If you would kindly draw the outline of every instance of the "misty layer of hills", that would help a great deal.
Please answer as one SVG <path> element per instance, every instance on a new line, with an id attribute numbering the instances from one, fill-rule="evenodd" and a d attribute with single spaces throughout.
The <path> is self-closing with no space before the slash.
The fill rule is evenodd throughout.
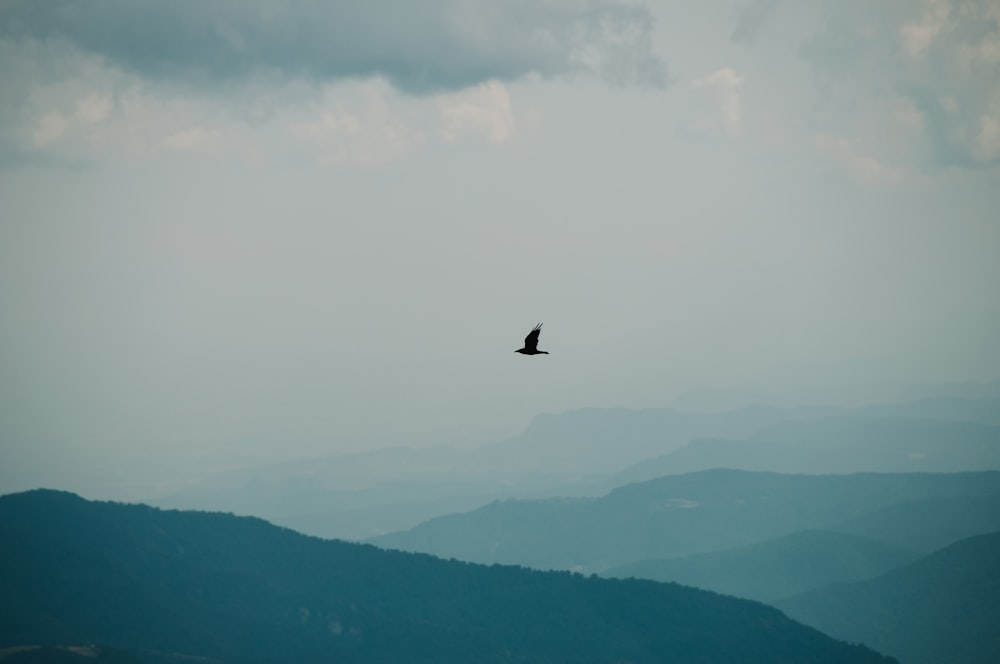
<path id="1" fill-rule="evenodd" d="M 964 398 L 953 396 L 848 408 L 831 406 L 745 406 L 717 413 L 672 410 L 585 409 L 557 415 L 538 415 L 521 434 L 499 443 L 469 448 L 389 448 L 371 452 L 289 462 L 226 472 L 163 495 L 148 497 L 160 507 L 210 509 L 260 516 L 283 525 L 318 536 L 363 539 L 409 528 L 433 517 L 471 510 L 501 498 L 539 498 L 561 496 L 599 496 L 616 487 L 641 480 L 719 467 L 792 473 L 897 472 L 951 472 L 1000 469 L 1000 401 L 996 398 Z"/>
<path id="2" fill-rule="evenodd" d="M 598 571 L 615 578 L 637 577 L 677 583 L 773 603 L 794 617 L 829 634 L 868 645 L 908 663 L 980 663 L 1000 661 L 1000 640 L 995 636 L 1000 622 L 1000 540 L 990 533 L 1000 532 L 1000 473 L 800 475 L 717 470 L 661 478 L 620 488 L 600 498 L 499 501 L 476 511 L 434 519 L 408 531 L 373 539 L 381 545 L 482 562 L 504 561 L 551 569 Z"/>
<path id="3" fill-rule="evenodd" d="M 665 477 L 621 487 L 599 498 L 497 501 L 475 511 L 432 519 L 408 531 L 372 538 L 377 545 L 484 563 L 500 562 L 541 568 L 599 572 L 641 560 L 677 557 L 752 544 L 806 530 L 826 530 L 875 538 L 886 544 L 923 554 L 960 538 L 1000 530 L 1000 473 L 916 474 L 790 475 L 729 470 L 718 470 Z"/>
<path id="4" fill-rule="evenodd" d="M 259 516 L 306 533 L 367 539 L 369 545 L 319 540 L 251 518 L 85 501 L 68 493 L 38 491 L 0 497 L 0 662 L 93 661 L 172 663 L 183 661 L 554 661 L 876 661 L 875 650 L 909 664 L 943 661 L 965 664 L 1000 661 L 995 625 L 1000 624 L 1000 403 L 994 385 L 981 396 L 913 394 L 921 400 L 865 406 L 745 406 L 734 393 L 721 400 L 739 407 L 704 411 L 593 409 L 538 416 L 524 432 L 507 441 L 464 449 L 404 447 L 230 471 L 158 498 L 158 506 L 219 510 Z M 765 602 L 807 625 L 865 648 L 836 643 L 757 602 Z M 696 395 L 702 406 L 714 401 L 709 393 Z"/>
<path id="5" fill-rule="evenodd" d="M 795 618 L 835 636 L 867 645 L 909 664 L 1000 662 L 1000 539 L 1000 472 L 913 474 L 794 475 L 714 469 L 623 486 L 599 498 L 498 501 L 477 510 L 430 520 L 410 530 L 372 539 L 380 545 L 487 563 L 501 561 L 548 569 L 573 569 L 618 578 L 643 578 L 683 584 L 775 604 Z"/>
<path id="6" fill-rule="evenodd" d="M 956 422 L 901 418 L 845 417 L 840 416 L 808 421 L 787 421 L 762 429 L 745 440 L 698 439 L 670 453 L 642 462 L 619 473 L 615 479 L 623 483 L 655 478 L 665 474 L 689 472 L 717 467 L 796 473 L 911 472 L 958 472 L 973 469 L 1000 469 L 1000 426 L 968 422 Z"/>
<path id="7" fill-rule="evenodd" d="M 932 664 L 943 662 L 992 664 L 1000 660 L 1000 531 L 962 540 L 915 562 L 869 580 L 828 586 L 776 602 L 788 615 L 840 638 L 863 642 L 883 652 L 890 652 L 909 664 Z"/>
<path id="8" fill-rule="evenodd" d="M 680 557 L 638 561 L 607 570 L 604 575 L 616 578 L 642 578 L 679 583 L 711 590 L 725 594 L 772 602 L 812 589 L 838 583 L 874 577 L 914 560 L 919 555 L 911 551 L 867 537 L 829 531 L 803 530 L 777 538 L 745 546 Z"/>
<path id="9" fill-rule="evenodd" d="M 838 642 L 763 605 L 675 585 L 635 580 L 613 580 L 503 566 L 483 566 L 377 549 L 372 546 L 312 538 L 251 518 L 209 513 L 166 511 L 139 505 L 88 502 L 70 493 L 40 490 L 0 498 L 0 650 L 29 662 L 34 655 L 76 657 L 54 645 L 108 643 L 125 658 L 103 661 L 193 662 L 320 662 L 775 662 L 856 663 L 892 661 L 864 647 Z M 45 650 L 15 650 L 47 645 Z"/>

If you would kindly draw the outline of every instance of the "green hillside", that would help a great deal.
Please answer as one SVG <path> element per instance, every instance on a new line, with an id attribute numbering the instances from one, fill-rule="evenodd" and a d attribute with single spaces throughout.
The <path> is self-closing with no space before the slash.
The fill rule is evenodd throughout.
<path id="1" fill-rule="evenodd" d="M 880 662 L 888 660 L 864 648 L 836 642 L 814 630 L 795 623 L 771 607 L 670 584 L 610 580 L 500 566 L 486 567 L 356 544 L 312 538 L 254 519 L 209 513 L 164 511 L 144 506 L 88 502 L 70 493 L 36 491 L 0 497 L 0 647 L 105 642 L 150 662 L 540 662 Z"/>
<path id="2" fill-rule="evenodd" d="M 859 640 L 897 657 L 906 664 L 991 664 L 1000 661 L 1000 532 L 964 539 L 901 568 L 865 582 L 837 585 L 809 592 L 775 603 L 792 616 L 841 638 Z"/>

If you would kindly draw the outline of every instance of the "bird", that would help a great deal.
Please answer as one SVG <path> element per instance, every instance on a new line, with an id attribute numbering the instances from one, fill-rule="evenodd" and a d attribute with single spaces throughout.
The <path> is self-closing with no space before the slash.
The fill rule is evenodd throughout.
<path id="1" fill-rule="evenodd" d="M 537 349 L 542 324 L 538 323 L 525 338 L 524 343 L 524 347 L 516 350 L 515 352 L 527 355 L 550 354 L 546 351 L 541 351 Z"/>

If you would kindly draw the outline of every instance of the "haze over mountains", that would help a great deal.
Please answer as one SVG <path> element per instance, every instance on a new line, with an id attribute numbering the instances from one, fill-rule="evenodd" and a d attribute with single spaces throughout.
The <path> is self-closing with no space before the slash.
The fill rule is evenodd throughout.
<path id="1" fill-rule="evenodd" d="M 371 542 L 385 546 L 484 563 L 499 562 L 549 569 L 570 569 L 591 573 L 641 560 L 689 555 L 761 542 L 803 530 L 823 529 L 869 536 L 875 531 L 886 544 L 926 552 L 944 546 L 958 538 L 1000 530 L 1000 471 L 951 474 L 913 474 L 791 475 L 730 470 L 717 470 L 672 476 L 624 486 L 600 497 L 497 501 L 475 511 L 432 519 L 408 531 L 372 538 Z M 929 502 L 942 506 L 940 519 L 923 519 Z M 924 546 L 915 548 L 911 530 L 920 531 Z M 893 521 L 909 525 L 903 527 L 893 526 Z"/>
<path id="2" fill-rule="evenodd" d="M 107 643 L 151 662 L 223 661 L 228 662 L 583 662 L 801 662 L 857 664 L 893 661 L 864 647 L 837 642 L 762 605 L 674 585 L 640 581 L 616 581 L 498 566 L 487 567 L 381 550 L 370 546 L 310 538 L 256 519 L 206 513 L 162 511 L 144 506 L 87 502 L 70 493 L 37 491 L 0 497 L 0 650 L 27 644 Z"/>
<path id="3" fill-rule="evenodd" d="M 996 0 L 720 0 L 381 0 L 377 2 L 298 0 L 0 0 L 0 664 L 107 662 L 153 664 L 467 662 L 587 664 L 900 661 L 931 655 L 947 664 L 1000 661 L 987 625 L 1000 625 L 990 562 L 1000 519 L 1000 3 Z M 531 325 L 544 323 L 540 358 L 516 353 Z"/>
<path id="4" fill-rule="evenodd" d="M 643 578 L 680 583 L 730 595 L 772 602 L 813 589 L 833 584 L 872 578 L 915 559 L 919 554 L 872 538 L 838 532 L 814 530 L 801 530 L 787 535 L 739 547 L 677 557 L 638 561 L 606 570 L 603 575 L 616 578 Z"/>
<path id="5" fill-rule="evenodd" d="M 592 495 L 499 500 L 475 510 L 431 519 L 411 529 L 370 539 L 379 545 L 485 563 L 500 562 L 682 583 L 735 596 L 775 603 L 806 623 L 868 645 L 908 662 L 994 662 L 998 652 L 994 634 L 1000 608 L 993 600 L 972 601 L 973 608 L 949 615 L 947 607 L 963 603 L 970 592 L 992 597 L 999 558 L 990 547 L 990 534 L 1000 532 L 1000 472 L 981 468 L 998 468 L 1000 401 L 945 398 L 843 409 L 817 407 L 786 409 L 751 408 L 720 414 L 727 423 L 752 421 L 760 426 L 740 439 L 695 439 L 671 451 L 606 476 L 591 484 Z M 946 571 L 944 561 L 971 560 L 967 572 Z M 934 606 L 915 613 L 905 608 L 908 601 Z M 889 612 L 895 616 L 884 632 L 879 631 Z M 786 416 L 763 424 L 776 410 Z M 950 549 L 973 552 L 963 558 Z M 642 439 L 633 434 L 624 446 Z M 604 494 L 600 486 L 617 486 Z"/>
<path id="6" fill-rule="evenodd" d="M 249 467 L 218 474 L 170 493 L 148 497 L 150 502 L 164 507 L 216 509 L 260 516 L 320 536 L 362 539 L 411 527 L 433 517 L 474 508 L 506 497 L 597 496 L 623 484 L 665 475 L 721 467 L 788 472 L 829 473 L 871 471 L 896 472 L 934 472 L 1000 469 L 1000 398 L 987 398 L 940 397 L 862 406 L 746 406 L 718 413 L 660 409 L 587 409 L 537 416 L 521 434 L 504 441 L 473 447 L 390 448 L 369 452 Z"/>
<path id="7" fill-rule="evenodd" d="M 1000 400 L 948 397 L 856 407 L 749 407 L 718 413 L 637 412 L 622 438 L 625 455 L 657 446 L 656 437 L 643 438 L 643 423 L 654 422 L 667 433 L 659 441 L 672 449 L 614 472 L 592 475 L 558 497 L 499 499 L 477 509 L 431 519 L 411 529 L 371 538 L 377 545 L 484 563 L 511 563 L 541 568 L 670 581 L 795 608 L 798 618 L 821 629 L 836 624 L 840 636 L 870 644 L 885 611 L 897 610 L 897 619 L 881 639 L 879 649 L 903 661 L 988 662 L 996 655 L 995 638 L 983 625 L 1000 621 L 1000 608 L 987 601 L 958 629 L 952 629 L 941 608 L 913 614 L 871 595 L 872 611 L 854 613 L 851 607 L 869 601 L 859 596 L 832 607 L 803 598 L 841 597 L 844 584 L 876 588 L 900 586 L 912 602 L 926 590 L 925 603 L 961 603 L 973 580 L 946 581 L 939 560 L 959 560 L 947 552 L 951 546 L 979 551 L 968 575 L 981 577 L 983 588 L 992 588 L 995 572 L 983 550 L 991 533 L 1000 532 L 1000 470 L 1000 446 Z M 591 443 L 583 430 L 600 431 L 599 425 L 574 430 L 573 421 L 601 423 L 603 412 L 589 411 L 543 420 L 532 436 L 502 444 L 529 454 L 528 438 L 545 451 L 565 439 L 581 440 L 584 450 Z M 915 646 L 900 646 L 914 633 L 935 644 L 914 660 Z M 709 426 L 742 430 L 737 438 L 698 437 Z M 607 415 L 609 422 L 629 419 L 620 411 Z M 670 433 L 693 436 L 678 446 Z"/>
<path id="8" fill-rule="evenodd" d="M 890 417 L 838 416 L 806 421 L 785 421 L 756 432 L 744 440 L 697 439 L 674 451 L 627 468 L 615 477 L 620 482 L 648 479 L 665 474 L 694 471 L 717 467 L 797 473 L 900 472 L 956 472 L 979 468 L 1000 468 L 1000 425 Z"/>
<path id="9" fill-rule="evenodd" d="M 860 599 L 819 600 L 852 583 L 900 583 L 919 592 L 941 568 L 932 563 L 951 547 L 1000 530 L 1000 400 L 950 397 L 861 406 L 748 406 L 726 411 L 590 409 L 537 417 L 523 433 L 507 441 L 471 448 L 401 448 L 239 471 L 160 500 L 186 507 L 262 515 L 315 533 L 360 535 L 399 524 L 400 529 L 368 539 L 380 547 L 436 556 L 452 562 L 338 542 L 323 542 L 246 519 L 84 501 L 68 494 L 42 491 L 3 497 L 6 541 L 23 543 L 7 551 L 5 585 L 8 646 L 101 641 L 123 656 L 167 663 L 192 654 L 233 662 L 262 656 L 305 661 L 332 653 L 362 662 L 398 660 L 401 646 L 414 661 L 447 661 L 447 652 L 477 653 L 477 661 L 498 661 L 517 650 L 529 661 L 566 661 L 567 625 L 596 634 L 585 649 L 632 661 L 656 661 L 685 647 L 689 661 L 862 661 L 870 651 L 842 652 L 777 619 L 761 605 L 681 588 L 672 583 L 780 606 L 813 627 L 871 647 L 882 614 L 851 609 Z M 952 630 L 935 631 L 931 652 L 956 654 L 955 662 L 982 662 L 994 647 L 986 629 Z M 906 663 L 917 660 L 899 644 L 928 622 L 901 620 L 873 647 Z M 750 656 L 707 643 L 729 615 L 742 616 L 725 629 L 761 641 Z M 943 602 L 961 602 L 972 580 L 933 586 Z M 664 635 L 663 622 L 637 616 L 643 612 L 677 624 L 679 614 L 704 615 Z M 147 619 L 176 626 L 173 642 L 145 623 Z M 526 613 L 516 603 L 544 605 L 551 598 L 547 614 Z M 553 571 L 549 573 L 481 566 L 499 563 Z M 77 595 L 42 590 L 53 579 Z M 980 605 L 987 623 L 999 614 L 987 601 Z M 989 564 L 977 566 L 988 586 Z M 400 579 L 423 576 L 427 586 Z M 895 602 L 875 597 L 872 606 Z"/>

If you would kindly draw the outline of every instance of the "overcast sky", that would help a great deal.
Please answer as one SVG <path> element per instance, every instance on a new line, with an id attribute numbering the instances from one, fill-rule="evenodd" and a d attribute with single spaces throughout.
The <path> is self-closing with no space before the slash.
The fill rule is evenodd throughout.
<path id="1" fill-rule="evenodd" d="M 0 455 L 0 492 L 59 482 L 85 463 L 106 463 L 110 473 L 134 464 L 235 463 L 278 456 L 334 453 L 394 444 L 482 442 L 514 434 L 535 414 L 588 406 L 661 407 L 690 387 L 996 379 L 1000 371 L 1000 3 L 983 1 L 757 0 L 699 3 L 600 0 L 146 1 L 0 0 Z M 547 356 L 525 357 L 513 352 L 539 320 Z"/>

